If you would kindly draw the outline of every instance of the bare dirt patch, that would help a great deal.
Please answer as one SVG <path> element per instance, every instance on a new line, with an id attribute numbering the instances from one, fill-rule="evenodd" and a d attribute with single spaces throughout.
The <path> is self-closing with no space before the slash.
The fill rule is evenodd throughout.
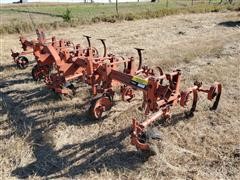
<path id="1" fill-rule="evenodd" d="M 240 143 L 239 133 L 240 129 L 239 111 L 240 69 L 239 65 L 240 53 L 240 26 L 225 26 L 222 22 L 239 21 L 239 12 L 227 12 L 225 13 L 216 13 L 170 16 L 159 19 L 145 20 L 112 24 L 103 23 L 66 29 L 66 31 L 56 31 L 47 33 L 78 42 L 83 42 L 82 34 L 87 34 L 97 38 L 106 38 L 110 51 L 122 55 L 134 55 L 133 47 L 141 47 L 146 49 L 144 63 L 150 65 L 160 65 L 165 71 L 180 67 L 183 72 L 182 88 L 192 84 L 195 79 L 202 81 L 207 85 L 219 80 L 223 85 L 223 93 L 220 104 L 220 108 L 215 112 L 208 111 L 208 101 L 202 100 L 198 106 L 198 111 L 192 119 L 186 119 L 179 110 L 173 111 L 175 115 L 171 124 L 160 124 L 156 127 L 161 133 L 163 140 L 157 144 L 161 152 L 156 156 L 146 159 L 130 145 L 129 136 L 129 127 L 132 117 L 145 118 L 137 109 L 141 102 L 141 97 L 136 98 L 131 104 L 118 101 L 119 97 L 116 97 L 116 104 L 110 111 L 103 121 L 93 122 L 87 115 L 86 111 L 87 105 L 87 91 L 85 86 L 72 100 L 62 101 L 46 89 L 43 84 L 36 84 L 30 77 L 31 66 L 24 70 L 18 70 L 12 63 L 10 57 L 10 48 L 19 49 L 18 39 L 16 35 L 3 36 L 1 40 L 1 79 L 0 83 L 1 93 L 1 104 L 0 135 L 1 139 L 0 148 L 0 167 L 2 178 L 67 178 L 71 177 L 89 179 L 111 179 L 115 178 L 126 179 L 156 179 L 163 178 L 220 179 L 238 179 L 240 175 L 240 161 L 238 151 Z M 95 41 L 96 47 L 101 47 L 99 42 Z"/>

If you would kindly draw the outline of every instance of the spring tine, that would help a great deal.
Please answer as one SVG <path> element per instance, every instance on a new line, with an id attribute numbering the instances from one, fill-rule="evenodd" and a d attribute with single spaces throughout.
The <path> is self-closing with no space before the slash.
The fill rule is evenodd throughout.
<path id="1" fill-rule="evenodd" d="M 139 63 L 138 70 L 141 69 L 142 65 L 142 51 L 145 49 L 138 48 L 134 48 L 137 50 L 139 58 Z"/>
<path id="2" fill-rule="evenodd" d="M 87 40 L 88 42 L 88 46 L 91 47 L 91 40 L 90 42 L 91 36 L 83 35 Z"/>
<path id="3" fill-rule="evenodd" d="M 107 53 L 106 42 L 105 44 L 106 39 L 97 39 L 100 40 L 102 43 L 104 48 L 103 57 L 106 57 Z"/>
<path id="4" fill-rule="evenodd" d="M 217 90 L 218 92 L 215 100 L 212 107 L 211 106 L 210 110 L 216 110 L 218 106 L 219 102 L 221 96 L 222 86 L 221 84 L 217 84 Z"/>

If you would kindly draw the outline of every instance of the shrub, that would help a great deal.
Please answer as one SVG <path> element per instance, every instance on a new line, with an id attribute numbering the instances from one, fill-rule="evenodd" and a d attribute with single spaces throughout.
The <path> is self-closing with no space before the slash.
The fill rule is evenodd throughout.
<path id="1" fill-rule="evenodd" d="M 62 16 L 62 17 L 65 23 L 66 22 L 70 22 L 72 17 L 72 14 L 70 9 L 69 11 L 68 7 L 65 12 Z"/>
<path id="2" fill-rule="evenodd" d="M 134 19 L 134 15 L 131 13 L 130 13 L 125 16 L 125 20 L 129 21 L 133 21 Z"/>

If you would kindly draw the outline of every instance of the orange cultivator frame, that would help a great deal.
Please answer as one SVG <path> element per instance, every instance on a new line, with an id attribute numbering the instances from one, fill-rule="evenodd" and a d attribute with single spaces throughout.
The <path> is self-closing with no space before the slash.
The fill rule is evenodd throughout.
<path id="1" fill-rule="evenodd" d="M 93 95 L 100 95 L 92 101 L 91 106 L 89 110 L 90 114 L 93 119 L 100 119 L 103 112 L 108 110 L 113 106 L 114 88 L 120 86 L 122 99 L 130 102 L 134 95 L 134 91 L 139 90 L 143 92 L 143 98 L 142 109 L 144 109 L 146 115 L 152 114 L 152 116 L 140 124 L 135 118 L 132 123 L 131 143 L 141 150 L 145 151 L 150 149 L 148 142 L 148 138 L 146 134 L 146 128 L 151 124 L 161 118 L 169 119 L 171 116 L 171 107 L 178 105 L 189 108 L 188 116 L 192 116 L 196 108 L 199 93 L 206 93 L 209 101 L 214 101 L 211 111 L 217 109 L 221 94 L 222 88 L 221 84 L 216 82 L 209 88 L 203 88 L 201 82 L 195 82 L 193 87 L 191 87 L 184 91 L 180 91 L 181 71 L 179 70 L 175 70 L 170 73 L 164 74 L 161 68 L 157 67 L 158 71 L 156 72 L 152 69 L 146 66 L 142 66 L 142 49 L 137 49 L 139 56 L 139 64 L 137 67 L 133 57 L 127 58 L 120 57 L 110 54 L 101 57 L 99 56 L 95 56 L 95 51 L 90 46 L 84 53 L 76 51 L 77 55 L 71 56 L 70 54 L 69 58 L 63 58 L 68 54 L 68 50 L 64 51 L 63 50 L 59 51 L 51 45 L 47 45 L 46 48 L 49 56 L 53 57 L 57 71 L 57 73 L 52 74 L 44 80 L 48 87 L 58 93 L 66 95 L 70 93 L 71 88 L 63 88 L 64 84 L 71 82 L 73 80 L 80 78 L 85 83 L 91 86 Z M 122 72 L 118 68 L 121 64 L 125 65 Z M 60 52 L 64 52 L 65 56 L 61 56 Z"/>
<path id="2" fill-rule="evenodd" d="M 146 115 L 153 114 L 143 122 L 139 122 L 134 118 L 132 122 L 131 140 L 131 144 L 135 145 L 139 150 L 148 151 L 151 149 L 148 143 L 148 135 L 146 134 L 146 130 L 149 125 L 161 118 L 167 119 L 171 118 L 171 107 L 179 104 L 182 107 L 188 107 L 189 111 L 186 115 L 189 116 L 193 116 L 198 100 L 198 94 L 203 93 L 207 94 L 207 99 L 214 102 L 210 110 L 216 110 L 218 106 L 222 89 L 222 85 L 216 81 L 210 88 L 203 88 L 201 82 L 194 82 L 194 86 L 184 91 L 180 91 L 181 71 L 176 69 L 172 72 L 165 75 L 160 67 L 158 67 L 158 73 L 146 66 L 135 68 L 133 61 L 129 61 L 127 68 L 122 72 L 112 69 L 111 64 L 104 66 L 104 70 L 100 76 L 103 76 L 104 86 L 99 87 L 100 92 L 104 92 L 102 96 L 93 102 L 90 111 L 91 115 L 96 119 L 100 119 L 103 112 L 110 109 L 112 105 L 112 101 L 114 93 L 112 87 L 114 87 L 114 81 L 122 84 L 121 87 L 122 99 L 129 101 L 134 97 L 134 91 L 139 90 L 143 92 L 143 99 L 142 108 L 145 112 Z M 137 49 L 140 57 L 140 63 L 142 60 L 141 49 Z"/>
<path id="3" fill-rule="evenodd" d="M 193 116 L 196 109 L 198 98 L 198 93 L 202 92 L 207 94 L 207 99 L 214 102 L 210 110 L 216 110 L 220 99 L 222 88 L 221 84 L 217 82 L 212 85 L 209 89 L 205 88 L 201 88 L 202 84 L 198 82 L 195 82 L 193 87 L 189 88 L 185 91 L 180 92 L 178 88 L 169 88 L 168 90 L 169 94 L 163 94 L 159 96 L 155 96 L 155 98 L 159 98 L 155 105 L 155 108 L 149 110 L 153 111 L 153 115 L 141 123 L 134 118 L 132 121 L 131 144 L 135 145 L 139 149 L 144 151 L 153 150 L 148 143 L 149 139 L 155 137 L 149 137 L 146 132 L 148 126 L 154 122 L 160 119 L 160 118 L 169 119 L 171 116 L 170 108 L 173 106 L 178 104 L 183 107 L 189 106 L 190 111 L 185 115 L 189 116 Z M 163 86 L 159 85 L 153 92 L 159 91 Z M 177 83 L 175 87 L 176 87 L 180 84 Z M 192 99 L 192 102 L 189 100 Z M 146 95 L 149 96 L 150 94 Z"/>
<path id="4" fill-rule="evenodd" d="M 125 64 L 126 68 L 124 70 L 126 74 L 132 73 L 135 71 L 131 65 L 134 61 L 133 58 L 124 59 L 123 57 L 119 58 L 112 54 L 106 55 L 106 50 L 104 50 L 104 56 L 100 56 L 96 55 L 96 51 L 94 48 L 90 47 L 84 51 L 84 53 L 76 51 L 77 56 L 71 56 L 67 59 L 60 56 L 57 50 L 53 46 L 49 45 L 46 48 L 49 56 L 51 56 L 55 63 L 55 68 L 58 72 L 54 73 L 44 79 L 48 87 L 49 88 L 60 94 L 67 95 L 72 94 L 72 89 L 64 88 L 64 84 L 69 84 L 70 82 L 78 79 L 92 87 L 92 94 L 95 95 L 108 91 L 108 86 L 111 86 L 115 83 L 111 82 L 108 82 L 108 76 L 110 71 L 117 70 L 120 64 Z M 104 40 L 101 40 L 103 43 L 105 48 Z"/>
<path id="5" fill-rule="evenodd" d="M 129 63 L 133 61 L 133 58 L 125 59 L 122 57 L 117 58 L 114 54 L 107 54 L 106 45 L 104 39 L 99 39 L 102 43 L 104 48 L 103 54 L 104 55 L 100 56 L 96 48 L 92 47 L 91 46 L 90 36 L 86 36 L 88 43 L 88 48 L 82 48 L 79 43 L 75 46 L 72 42 L 68 41 L 61 40 L 57 41 L 55 37 L 52 37 L 50 42 L 47 41 L 43 32 L 39 33 L 39 30 L 37 30 L 38 37 L 38 41 L 22 41 L 22 46 L 25 51 L 20 54 L 29 53 L 33 53 L 34 56 L 37 62 L 37 64 L 33 67 L 32 74 L 34 80 L 38 80 L 43 79 L 49 89 L 51 89 L 55 92 L 62 95 L 67 96 L 75 94 L 75 88 L 72 83 L 74 81 L 81 81 L 91 86 L 93 95 L 95 95 L 100 92 L 103 92 L 104 86 L 102 90 L 98 88 L 107 76 L 105 70 L 107 66 L 111 66 L 111 70 L 117 70 L 119 65 L 123 64 L 129 68 L 132 68 Z M 17 58 L 17 53 L 13 53 L 12 56 Z M 27 51 L 28 48 L 32 51 Z"/>
<path id="6" fill-rule="evenodd" d="M 188 108 L 187 116 L 193 116 L 199 97 L 199 93 L 205 93 L 208 100 L 214 102 L 210 110 L 216 110 L 218 106 L 222 90 L 222 85 L 216 82 L 208 88 L 203 88 L 201 82 L 194 82 L 194 85 L 186 90 L 180 90 L 181 74 L 181 70 L 174 70 L 173 72 L 164 74 L 162 68 L 156 67 L 157 71 L 147 66 L 142 66 L 142 49 L 136 48 L 139 56 L 139 62 L 137 67 L 135 58 L 131 57 L 128 58 L 118 57 L 112 54 L 107 54 L 106 46 L 104 39 L 100 39 L 104 48 L 103 56 L 100 56 L 96 48 L 91 46 L 90 36 L 86 36 L 88 43 L 88 48 L 82 48 L 79 43 L 75 46 L 72 42 L 61 40 L 57 41 L 54 36 L 48 43 L 43 32 L 37 29 L 38 40 L 34 41 L 28 41 L 22 37 L 20 39 L 24 51 L 21 53 L 16 53 L 12 52 L 12 56 L 21 67 L 26 67 L 22 63 L 24 59 L 22 55 L 30 53 L 33 53 L 37 61 L 37 65 L 33 69 L 32 73 L 35 80 L 43 78 L 48 88 L 59 94 L 66 96 L 75 94 L 75 88 L 72 82 L 77 80 L 83 82 L 91 87 L 92 95 L 96 96 L 92 102 L 89 110 L 90 114 L 93 119 L 101 119 L 103 112 L 108 111 L 113 105 L 113 98 L 115 93 L 114 89 L 120 86 L 122 100 L 130 102 L 135 95 L 134 91 L 142 91 L 143 95 L 142 109 L 148 117 L 145 121 L 139 123 L 136 118 L 132 119 L 131 144 L 143 151 L 147 151 L 152 150 L 148 142 L 149 138 L 155 138 L 148 136 L 146 129 L 153 123 L 161 118 L 167 119 L 171 118 L 171 107 L 178 105 Z M 120 71 L 120 66 L 125 67 Z M 51 71 L 52 69 L 56 72 Z"/>
<path id="7" fill-rule="evenodd" d="M 80 44 L 74 45 L 74 43 L 70 41 L 66 41 L 62 39 L 58 41 L 55 36 L 54 36 L 46 40 L 45 34 L 42 30 L 38 29 L 36 30 L 37 38 L 38 39 L 29 41 L 26 37 L 20 36 L 20 40 L 22 47 L 23 51 L 19 53 L 20 52 L 13 52 L 13 49 L 11 55 L 19 68 L 23 69 L 27 67 L 29 63 L 28 59 L 25 55 L 29 54 L 33 54 L 37 64 L 33 67 L 32 72 L 32 76 L 34 80 L 38 81 L 43 79 L 50 74 L 50 72 L 54 67 L 56 63 L 54 58 L 51 53 L 56 53 L 60 56 L 61 60 L 61 65 L 62 69 L 75 57 L 88 56 L 88 48 L 83 49 Z M 93 52 L 93 56 L 95 57 L 99 56 L 96 48 L 92 47 L 91 48 Z M 106 46 L 104 40 L 100 39 L 103 44 L 104 48 L 104 56 L 106 56 Z M 89 47 L 91 46 L 90 37 L 88 36 L 83 36 L 87 38 L 88 43 Z M 50 46 L 53 48 L 52 52 L 48 51 Z M 71 71 L 67 74 L 74 74 Z"/>
<path id="8" fill-rule="evenodd" d="M 50 39 L 46 39 L 45 35 L 43 31 L 39 29 L 36 30 L 37 38 L 36 40 L 30 40 L 32 41 L 27 40 L 27 38 L 23 36 L 20 36 L 19 39 L 20 42 L 23 50 L 22 52 L 14 52 L 11 48 L 11 55 L 14 61 L 17 65 L 17 67 L 21 69 L 25 69 L 28 66 L 29 62 L 28 57 L 27 59 L 26 55 L 31 54 L 34 52 L 34 47 L 37 43 L 39 45 L 47 42 Z"/>

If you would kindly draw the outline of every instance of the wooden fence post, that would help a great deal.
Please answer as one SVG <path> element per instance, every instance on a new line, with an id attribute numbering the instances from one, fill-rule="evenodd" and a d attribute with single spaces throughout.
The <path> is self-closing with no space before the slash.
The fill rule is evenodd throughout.
<path id="1" fill-rule="evenodd" d="M 118 0 L 116 0 L 116 11 L 118 18 L 119 16 L 118 3 Z"/>
<path id="2" fill-rule="evenodd" d="M 169 0 L 166 0 L 166 8 L 168 8 L 168 3 L 169 5 L 168 1 Z"/>

